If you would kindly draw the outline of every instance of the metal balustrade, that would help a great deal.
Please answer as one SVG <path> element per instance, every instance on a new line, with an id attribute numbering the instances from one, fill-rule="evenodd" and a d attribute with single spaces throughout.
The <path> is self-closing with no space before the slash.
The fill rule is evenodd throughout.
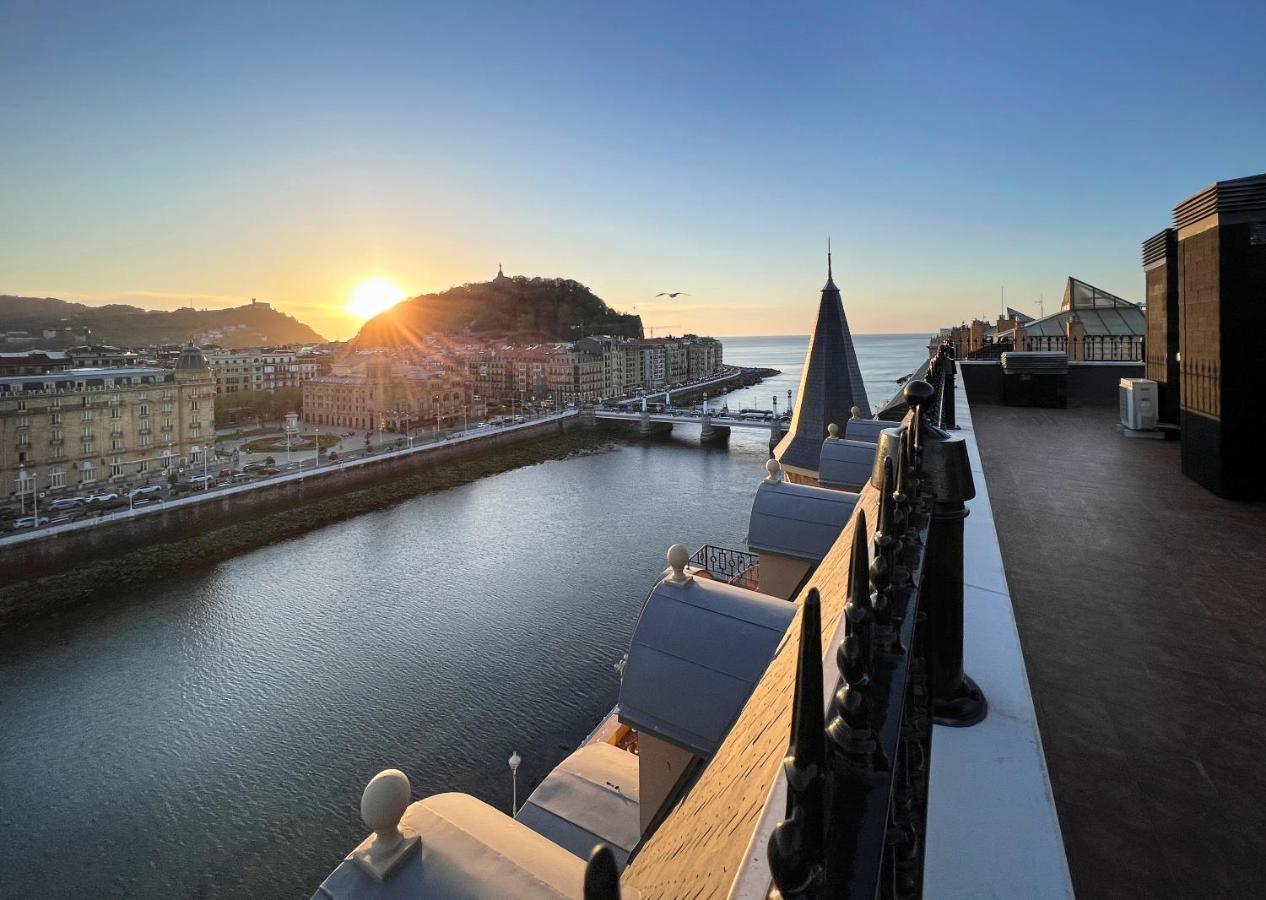
<path id="1" fill-rule="evenodd" d="M 719 581 L 756 591 L 759 587 L 759 557 L 753 553 L 712 545 L 704 545 L 690 557 L 690 564 L 703 570 Z"/>
<path id="2" fill-rule="evenodd" d="M 903 392 L 910 409 L 902 423 L 881 435 L 872 482 L 880 491 L 878 518 L 872 538 L 863 509 L 856 513 L 844 612 L 845 632 L 835 657 L 840 677 L 828 704 L 823 696 L 821 598 L 815 587 L 803 603 L 790 745 L 783 768 L 787 786 L 786 814 L 771 833 L 767 851 L 773 898 L 920 897 L 933 723 L 968 726 L 982 720 L 988 707 L 978 689 L 962 672 L 962 502 L 973 494 L 964 443 L 936 426 L 953 397 L 952 358 L 943 349 L 934 360 L 927 381 L 912 382 Z"/>

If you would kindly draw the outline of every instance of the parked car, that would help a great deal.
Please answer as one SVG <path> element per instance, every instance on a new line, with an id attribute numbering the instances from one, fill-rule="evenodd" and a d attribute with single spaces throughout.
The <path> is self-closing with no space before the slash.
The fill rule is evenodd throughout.
<path id="1" fill-rule="evenodd" d="M 162 489 L 161 485 L 155 484 L 151 484 L 136 488 L 128 492 L 129 496 L 135 498 L 159 493 Z"/>
<path id="2" fill-rule="evenodd" d="M 15 520 L 13 526 L 14 530 L 26 528 L 37 527 L 49 524 L 49 518 L 40 516 L 37 521 L 36 516 L 25 516 Z"/>
<path id="3" fill-rule="evenodd" d="M 188 479 L 189 484 L 201 487 L 215 481 L 215 476 L 207 475 L 198 475 Z"/>
<path id="4" fill-rule="evenodd" d="M 103 491 L 90 494 L 86 499 L 86 503 L 103 503 L 119 499 L 118 492 L 112 492 Z"/>
<path id="5" fill-rule="evenodd" d="M 56 511 L 72 510 L 77 508 L 88 502 L 86 498 L 78 497 L 67 497 L 58 499 L 51 502 L 50 509 Z"/>

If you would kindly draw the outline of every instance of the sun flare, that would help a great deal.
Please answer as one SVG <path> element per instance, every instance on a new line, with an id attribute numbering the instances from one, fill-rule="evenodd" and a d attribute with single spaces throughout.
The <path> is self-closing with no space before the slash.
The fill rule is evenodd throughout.
<path id="1" fill-rule="evenodd" d="M 345 308 L 346 312 L 361 319 L 368 319 L 395 305 L 404 298 L 404 292 L 393 282 L 385 278 L 376 277 L 361 281 L 354 287 L 349 295 Z"/>

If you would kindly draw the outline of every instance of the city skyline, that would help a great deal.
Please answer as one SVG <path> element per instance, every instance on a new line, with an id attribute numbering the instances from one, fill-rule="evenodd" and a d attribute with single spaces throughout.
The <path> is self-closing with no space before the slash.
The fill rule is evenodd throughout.
<path id="1" fill-rule="evenodd" d="M 139 5 L 100 9 L 12 6 L 0 11 L 0 25 L 12 38 L 0 74 L 13 139 L 0 148 L 7 184 L 0 201 L 0 292 L 162 308 L 240 305 L 258 296 L 334 338 L 349 338 L 361 321 L 345 310 L 358 284 L 379 277 L 412 296 L 494 276 L 499 261 L 509 274 L 570 277 L 659 330 L 733 335 L 809 333 L 811 302 L 824 278 L 828 234 L 851 327 L 860 334 L 928 330 L 999 310 L 1005 286 L 1007 304 L 1034 315 L 1043 296 L 1049 313 L 1070 273 L 1135 301 L 1143 298 L 1137 243 L 1170 220 L 1167 200 L 1260 168 L 1266 116 L 1255 88 L 1256 47 L 1266 13 L 1247 4 L 1011 11 L 1006 18 L 977 7 L 781 11 L 742 7 L 723 17 L 669 7 L 541 13 L 498 4 L 470 10 L 322 9 L 281 4 L 264 11 L 249 6 L 179 10 Z M 1174 62 L 1212 16 L 1221 22 L 1218 54 L 1195 69 Z"/>

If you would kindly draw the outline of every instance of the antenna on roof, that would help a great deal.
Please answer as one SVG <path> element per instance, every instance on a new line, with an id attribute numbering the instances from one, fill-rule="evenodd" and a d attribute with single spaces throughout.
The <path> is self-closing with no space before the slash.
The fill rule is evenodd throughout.
<path id="1" fill-rule="evenodd" d="M 830 235 L 828 235 L 828 280 L 832 280 L 832 263 L 831 242 Z"/>

